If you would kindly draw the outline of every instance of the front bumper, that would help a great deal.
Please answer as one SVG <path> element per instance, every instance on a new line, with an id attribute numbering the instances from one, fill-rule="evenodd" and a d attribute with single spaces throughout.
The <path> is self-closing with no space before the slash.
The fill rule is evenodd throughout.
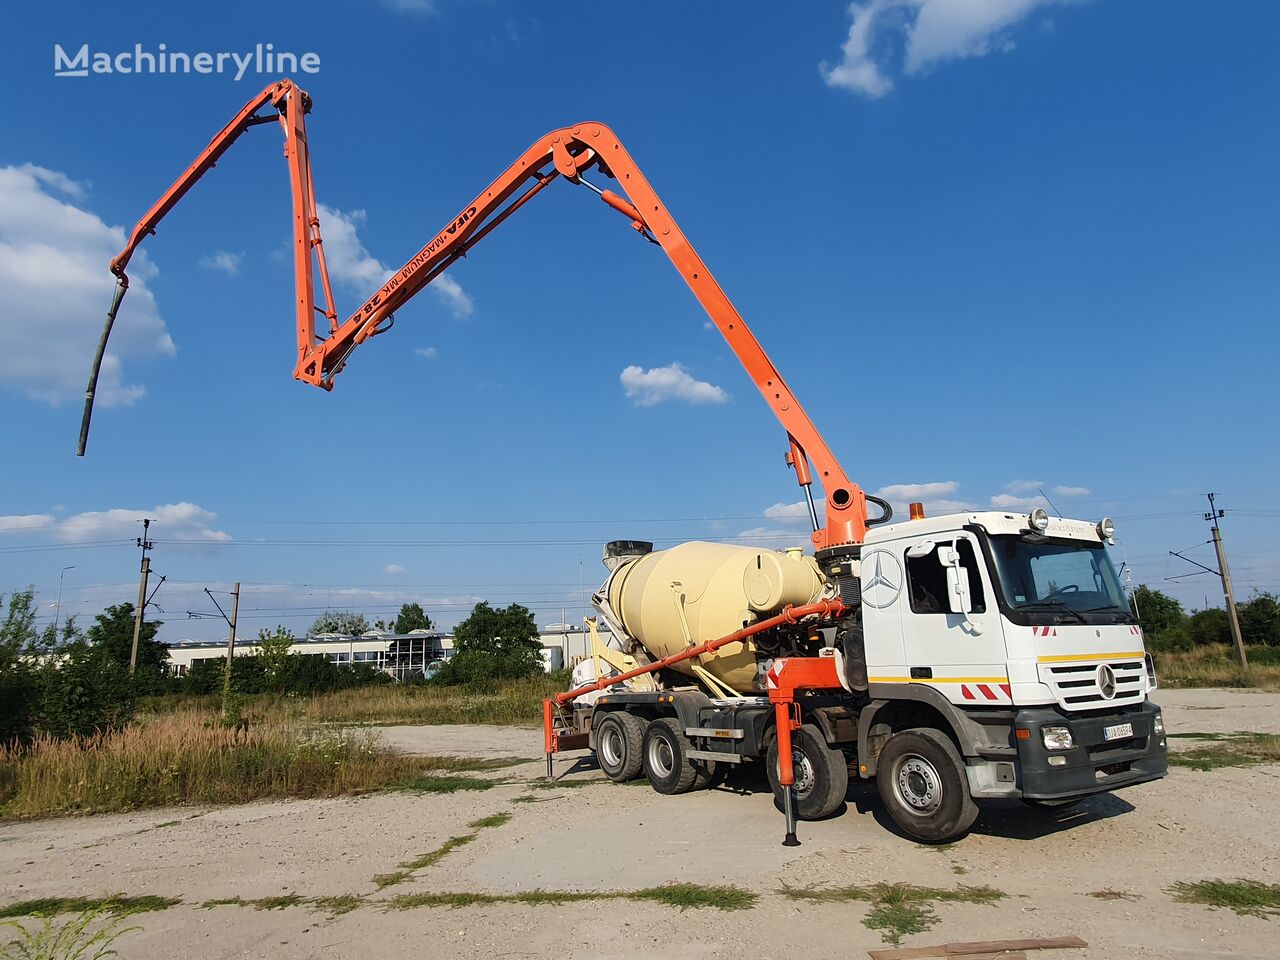
<path id="1" fill-rule="evenodd" d="M 1027 799 L 1059 800 L 1113 790 L 1165 777 L 1168 771 L 1166 735 L 1154 733 L 1154 720 L 1160 708 L 1147 700 L 1139 705 L 1103 713 L 1071 714 L 1052 708 L 1030 708 L 1019 710 L 1015 718 L 1015 729 L 1031 731 L 1028 739 L 1014 739 L 1018 752 L 1022 796 Z M 1070 727 L 1075 746 L 1066 751 L 1048 751 L 1043 744 L 1041 727 L 1046 725 Z M 1103 738 L 1103 728 L 1120 723 L 1132 723 L 1133 737 L 1107 743 Z M 1061 765 L 1049 765 L 1050 757 L 1063 758 Z"/>

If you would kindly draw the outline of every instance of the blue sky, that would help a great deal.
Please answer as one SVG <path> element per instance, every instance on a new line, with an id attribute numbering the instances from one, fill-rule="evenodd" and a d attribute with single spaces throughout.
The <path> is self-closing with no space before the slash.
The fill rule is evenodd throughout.
<path id="1" fill-rule="evenodd" d="M 53 77 L 53 49 L 247 51 L 259 43 L 320 56 L 319 72 L 298 77 L 316 100 L 308 128 L 341 314 L 354 309 L 539 134 L 577 120 L 603 120 L 620 135 L 859 484 L 937 508 L 1029 506 L 1042 489 L 1065 515 L 1115 517 L 1134 580 L 1169 589 L 1190 606 L 1221 602 L 1210 576 L 1164 584 L 1184 568 L 1169 549 L 1210 562 L 1202 493 L 1218 490 L 1239 593 L 1280 587 L 1275 380 L 1280 200 L 1277 190 L 1280 7 L 1263 0 L 872 0 L 868 3 L 539 5 L 487 0 L 383 3 L 28 5 L 11 10 L 0 68 L 0 399 L 10 466 L 0 478 L 0 592 L 35 584 L 49 616 L 64 566 L 63 614 L 83 617 L 136 594 L 138 517 L 151 516 L 165 638 L 222 636 L 203 591 L 243 580 L 242 635 L 281 621 L 300 631 L 326 606 L 384 616 L 414 598 L 449 626 L 478 599 L 530 604 L 543 624 L 580 615 L 580 590 L 601 580 L 600 543 L 611 538 L 740 538 L 779 546 L 805 540 L 780 429 L 667 260 L 583 190 L 554 185 L 397 317 L 395 331 L 359 349 L 331 395 L 294 382 L 287 179 L 275 126 L 251 130 L 145 244 L 118 324 L 87 458 L 73 457 L 84 378 L 112 285 L 106 266 L 133 222 L 235 111 L 275 75 Z"/>

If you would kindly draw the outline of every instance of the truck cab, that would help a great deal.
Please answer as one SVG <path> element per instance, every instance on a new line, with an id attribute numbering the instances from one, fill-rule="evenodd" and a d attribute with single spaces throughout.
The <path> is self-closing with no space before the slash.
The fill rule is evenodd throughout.
<path id="1" fill-rule="evenodd" d="M 944 731 L 961 759 L 970 798 L 1015 797 L 1037 805 L 1065 805 L 1092 794 L 1157 779 L 1167 774 L 1166 742 L 1160 709 L 1149 699 L 1157 680 L 1139 628 L 1105 547 L 1115 532 L 1109 519 L 1099 523 L 1050 517 L 1041 509 L 1027 516 L 992 511 L 914 520 L 870 530 L 860 555 L 861 606 L 869 703 L 860 714 L 859 774 L 879 779 L 883 798 L 898 821 L 936 814 L 947 779 L 939 751 L 888 749 L 902 731 L 932 728 Z M 963 821 L 977 815 L 971 801 L 956 812 Z"/>

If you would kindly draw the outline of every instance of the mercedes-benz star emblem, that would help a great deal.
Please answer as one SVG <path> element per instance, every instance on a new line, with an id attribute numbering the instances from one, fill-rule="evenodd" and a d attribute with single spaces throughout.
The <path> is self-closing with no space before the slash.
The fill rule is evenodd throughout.
<path id="1" fill-rule="evenodd" d="M 1117 687 L 1116 676 L 1113 669 L 1107 664 L 1101 664 L 1098 668 L 1096 674 L 1096 679 L 1100 694 L 1104 699 L 1109 700 L 1115 697 Z"/>
<path id="2" fill-rule="evenodd" d="M 877 550 L 863 558 L 864 571 L 870 570 L 870 576 L 864 579 L 862 590 L 862 602 L 869 607 L 880 609 L 890 606 L 897 598 L 902 586 L 902 570 L 896 557 L 887 551 Z"/>

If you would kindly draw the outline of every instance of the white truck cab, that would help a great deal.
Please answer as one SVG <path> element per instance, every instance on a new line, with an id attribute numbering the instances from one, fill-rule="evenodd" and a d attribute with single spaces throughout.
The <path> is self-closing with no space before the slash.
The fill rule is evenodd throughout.
<path id="1" fill-rule="evenodd" d="M 898 731 L 923 723 L 948 731 L 962 758 L 971 797 L 1016 797 L 1042 806 L 1072 803 L 1087 795 L 1160 778 L 1167 773 L 1166 739 L 1160 710 L 1148 699 L 1157 684 L 1139 627 L 1105 548 L 1115 532 L 1111 523 L 1051 518 L 1041 509 L 1029 515 L 988 512 L 915 519 L 869 530 L 860 558 L 861 607 L 869 704 L 861 710 L 859 768 L 862 777 L 879 776 L 885 800 L 905 814 L 929 812 L 944 781 L 935 758 L 915 755 L 891 771 L 882 770 L 885 749 Z"/>

